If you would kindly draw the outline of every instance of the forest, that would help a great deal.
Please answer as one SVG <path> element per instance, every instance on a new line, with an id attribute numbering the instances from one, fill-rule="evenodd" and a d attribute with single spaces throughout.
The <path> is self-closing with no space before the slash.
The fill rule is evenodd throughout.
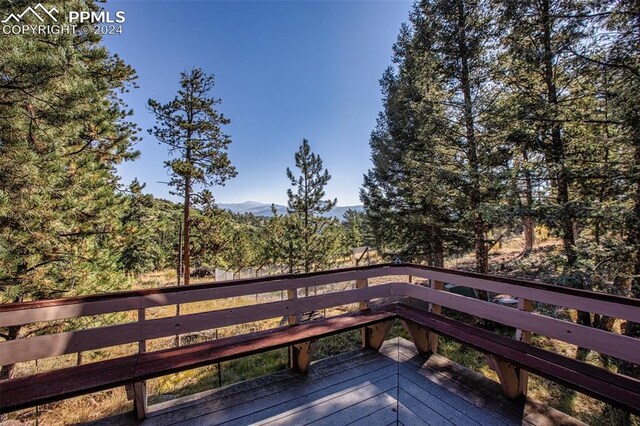
<path id="1" fill-rule="evenodd" d="M 177 284 L 189 284 L 193 270 L 205 268 L 236 272 L 248 267 L 283 273 L 309 272 L 352 264 L 352 249 L 365 246 L 377 251 L 378 259 L 444 266 L 448 260 L 471 253 L 476 273 L 502 273 L 501 265 L 491 261 L 491 248 L 512 237 L 522 241 L 518 264 L 509 272 L 563 286 L 640 298 L 640 2 L 636 0 L 575 1 L 557 0 L 416 0 L 399 32 L 390 65 L 380 79 L 383 106 L 370 137 L 371 165 L 359 190 L 364 212 L 349 210 L 341 220 L 325 216 L 338 202 L 324 194 L 330 171 L 305 138 L 292 156 L 290 169 L 273 171 L 289 178 L 287 213 L 265 217 L 233 213 L 216 207 L 215 186 L 233 183 L 237 172 L 226 152 L 233 139 L 225 130 L 230 121 L 224 114 L 224 102 L 215 96 L 214 71 L 194 68 L 175 77 L 176 98 L 147 101 L 156 123 L 151 129 L 140 129 L 122 95 L 137 88 L 136 72 L 126 61 L 106 48 L 100 35 L 79 33 L 0 37 L 0 304 L 130 289 L 140 274 L 169 269 L 177 272 Z M 137 159 L 136 144 L 143 135 L 157 141 L 170 155 L 164 166 L 171 176 L 171 186 L 180 203 L 146 194 L 144 182 L 121 183 L 116 166 Z M 610 330 L 614 320 L 578 311 L 577 323 Z M 0 328 L 0 339 L 11 340 L 26 337 L 36 329 Z M 556 248 L 536 252 L 538 237 L 544 231 L 560 241 Z M 628 322 L 622 333 L 640 338 L 640 325 Z M 98 2 L 84 1 L 72 6 L 89 11 L 101 10 Z M 0 11 L 10 10 L 15 2 L 0 0 Z M 49 1 L 61 10 L 69 9 L 68 1 Z M 4 366 L 0 378 L 11 377 L 11 366 Z M 638 366 L 626 365 L 630 375 L 639 375 Z M 526 260 L 537 252 L 536 265 Z"/>

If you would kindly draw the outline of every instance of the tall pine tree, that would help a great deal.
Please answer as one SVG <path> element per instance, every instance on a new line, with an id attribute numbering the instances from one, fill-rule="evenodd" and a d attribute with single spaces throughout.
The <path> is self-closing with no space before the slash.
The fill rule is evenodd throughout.
<path id="1" fill-rule="evenodd" d="M 0 303 L 34 300 L 120 289 L 124 281 L 117 269 L 121 244 L 120 201 L 116 194 L 119 184 L 114 166 L 137 155 L 131 148 L 137 129 L 128 119 L 130 113 L 118 95 L 134 83 L 134 70 L 102 46 L 100 35 L 79 34 L 26 34 L 0 37 L 0 151 Z M 58 8 L 61 24 L 71 6 L 75 11 L 100 9 L 93 1 L 70 4 L 59 0 L 47 4 Z M 24 337 L 29 332 L 19 327 L 0 328 L 0 337 L 9 340 Z M 20 7 L 16 2 L 1 1 L 1 11 L 15 10 Z M 2 366 L 0 380 L 10 376 L 14 366 Z M 24 24 L 39 24 L 35 17 L 26 14 Z"/>
<path id="2" fill-rule="evenodd" d="M 184 198 L 183 258 L 184 282 L 188 286 L 190 277 L 190 213 L 192 197 L 199 185 L 224 184 L 226 180 L 236 176 L 237 172 L 231 164 L 226 152 L 231 140 L 221 127 L 231 122 L 214 108 L 221 103 L 220 99 L 211 97 L 210 93 L 214 86 L 214 76 L 205 74 L 202 69 L 194 68 L 188 73 L 181 73 L 180 88 L 176 97 L 165 105 L 151 99 L 147 102 L 156 119 L 158 124 L 148 131 L 159 141 L 167 145 L 174 158 L 165 162 L 165 166 L 170 169 L 172 176 L 170 184 L 176 188 L 176 193 Z"/>

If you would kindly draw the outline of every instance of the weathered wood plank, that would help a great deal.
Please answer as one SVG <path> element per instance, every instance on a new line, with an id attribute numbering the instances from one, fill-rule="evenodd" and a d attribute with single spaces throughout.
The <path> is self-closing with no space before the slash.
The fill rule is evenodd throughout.
<path id="1" fill-rule="evenodd" d="M 406 320 L 402 320 L 403 326 L 410 336 L 412 341 L 414 344 L 416 349 L 419 353 L 424 355 L 432 353 L 432 346 L 430 339 L 431 335 L 435 335 L 435 333 L 431 333 L 428 329 L 414 322 Z M 436 337 L 437 340 L 437 334 Z M 436 345 L 437 348 L 437 342 Z"/>
<path id="2" fill-rule="evenodd" d="M 380 392 L 375 395 L 365 399 L 362 399 L 364 395 L 360 394 L 357 395 L 349 394 L 344 402 L 341 398 L 340 405 L 352 404 L 342 409 L 334 412 L 310 424 L 318 426 L 350 425 L 366 417 L 371 416 L 372 412 L 382 414 L 379 416 L 370 417 L 369 421 L 376 419 L 380 422 L 370 424 L 387 424 L 396 418 L 396 414 L 391 408 L 395 408 L 397 389 L 393 380 L 390 385 L 385 386 L 381 383 L 376 384 L 373 388 L 372 392 Z M 335 404 L 330 407 L 331 411 L 335 409 Z M 380 407 L 386 407 L 381 413 Z M 300 425 L 307 424 L 303 421 Z"/>
<path id="3" fill-rule="evenodd" d="M 306 374 L 310 365 L 313 354 L 316 344 L 315 340 L 304 342 L 292 346 L 292 358 L 293 368 L 302 374 Z"/>
<path id="4" fill-rule="evenodd" d="M 446 399 L 442 399 L 418 385 L 405 376 L 401 374 L 399 378 L 400 388 L 402 392 L 399 400 L 404 401 L 401 395 L 408 394 L 416 400 L 427 407 L 437 411 L 439 415 L 443 417 L 450 422 L 456 425 L 481 425 L 474 416 L 470 406 L 459 404 L 455 407 L 449 404 Z M 458 408 L 463 408 L 468 410 L 461 410 Z M 424 419 L 429 423 L 429 419 Z"/>
<path id="5" fill-rule="evenodd" d="M 424 404 L 401 387 L 399 394 L 399 400 L 405 407 L 419 418 L 423 420 L 432 426 L 454 426 L 454 424 L 441 415 L 437 410 L 441 407 L 436 406 L 430 407 Z"/>
<path id="6" fill-rule="evenodd" d="M 240 410 L 222 410 L 212 414 L 207 414 L 194 418 L 190 418 L 179 424 L 224 424 L 228 426 L 283 421 L 289 424 L 295 423 L 295 419 L 305 418 L 309 421 L 315 420 L 309 417 L 311 408 L 328 401 L 339 402 L 346 396 L 366 387 L 373 387 L 370 381 L 394 384 L 396 380 L 394 373 L 395 365 L 388 365 L 373 372 L 366 369 L 357 369 L 353 378 L 327 386 L 324 382 L 318 381 L 294 388 L 286 388 L 271 397 L 264 398 L 243 404 Z M 317 418 L 323 417 L 325 413 L 320 412 Z"/>
<path id="7" fill-rule="evenodd" d="M 352 364 L 348 362 L 340 362 L 334 365 L 323 361 L 319 362 L 318 369 L 312 368 L 308 376 L 304 377 L 297 374 L 290 382 L 282 381 L 264 388 L 255 388 L 250 391 L 243 391 L 217 395 L 226 389 L 214 391 L 202 401 L 181 404 L 178 400 L 174 402 L 171 411 L 167 411 L 166 406 L 162 412 L 149 414 L 154 420 L 154 425 L 163 426 L 183 421 L 187 423 L 192 419 L 203 417 L 216 413 L 215 417 L 223 421 L 230 421 L 250 411 L 245 404 L 249 404 L 256 410 L 262 410 L 294 398 L 301 398 L 306 393 L 318 392 L 322 394 L 323 390 L 335 386 L 348 387 L 361 381 L 361 376 L 384 369 L 392 370 L 393 364 L 388 360 L 375 354 L 369 354 L 359 360 L 364 364 Z M 239 385 L 230 385 L 231 390 Z"/>
<path id="8" fill-rule="evenodd" d="M 405 375 L 416 374 L 456 395 L 506 425 L 523 425 L 534 426 L 522 420 L 523 405 L 508 399 L 501 393 L 499 384 L 477 373 L 467 369 L 439 355 L 432 355 L 424 364 L 415 362 L 415 358 L 410 353 L 410 348 L 400 348 L 402 363 L 400 367 L 400 372 Z"/>
<path id="9" fill-rule="evenodd" d="M 475 405 L 452 392 L 446 387 L 432 381 L 420 374 L 405 367 L 399 370 L 401 387 L 416 398 L 424 403 L 431 400 L 439 407 L 443 403 L 444 411 L 448 411 L 454 409 L 470 418 L 475 422 L 488 426 L 503 426 L 506 424 L 494 417 Z M 454 413 L 453 415 L 459 417 L 461 422 L 467 424 L 471 424 L 462 417 Z M 442 413 L 442 410 L 437 410 Z M 408 386 L 401 386 L 406 384 Z"/>
<path id="10" fill-rule="evenodd" d="M 520 388 L 520 379 L 519 377 L 520 369 L 506 361 L 490 355 L 486 355 L 487 362 L 490 367 L 497 375 L 505 395 L 510 398 L 515 398 L 521 395 Z"/>
<path id="11" fill-rule="evenodd" d="M 519 393 L 526 396 L 528 391 L 528 372 L 522 369 L 518 372 L 519 384 Z M 528 344 L 531 341 L 532 333 L 527 330 L 525 330 L 518 328 L 517 330 L 516 328 L 515 339 Z M 531 312 L 533 309 L 533 301 L 527 299 L 521 298 L 518 301 L 517 308 L 524 311 Z"/>
<path id="12" fill-rule="evenodd" d="M 366 279 L 358 279 L 360 280 L 356 280 L 356 288 L 361 289 L 359 288 L 364 288 L 368 287 L 368 280 Z M 368 300 L 364 300 L 359 303 L 359 309 L 362 310 L 367 309 L 369 306 Z"/>
<path id="13" fill-rule="evenodd" d="M 364 328 L 364 347 L 378 351 L 385 340 L 387 334 L 393 325 L 394 319 L 371 325 Z"/>
<path id="14" fill-rule="evenodd" d="M 430 426 L 427 422 L 420 418 L 408 408 L 401 401 L 397 403 L 398 417 L 398 425 L 407 426 Z"/>
<path id="15" fill-rule="evenodd" d="M 380 321 L 384 321 L 395 315 L 387 312 L 370 312 L 344 315 L 293 327 L 286 327 L 255 333 L 248 337 L 243 335 L 182 347 L 108 360 L 35 375 L 19 379 L 14 379 L 0 382 L 0 394 L 3 404 L 0 410 L 10 410 L 39 403 L 50 402 L 81 394 L 173 373 L 181 370 L 200 367 L 218 361 L 222 361 L 282 347 L 354 329 Z M 85 378 L 84 374 L 89 374 L 90 379 Z"/>
<path id="16" fill-rule="evenodd" d="M 395 424 L 397 419 L 397 402 L 395 400 L 388 405 L 378 409 L 365 417 L 363 417 L 348 424 L 351 426 L 363 426 L 386 425 Z"/>
<path id="17" fill-rule="evenodd" d="M 295 275 L 285 275 L 232 281 L 203 283 L 185 287 L 168 287 L 159 289 L 139 290 L 88 296 L 0 305 L 0 326 L 18 325 L 36 322 L 136 309 L 140 306 L 151 307 L 254 294 L 361 279 L 394 275 L 410 275 L 502 293 L 507 293 L 524 298 L 627 319 L 640 322 L 640 314 L 636 308 L 640 308 L 640 299 L 636 299 L 562 287 L 541 283 L 446 269 L 406 264 L 385 264 Z"/>

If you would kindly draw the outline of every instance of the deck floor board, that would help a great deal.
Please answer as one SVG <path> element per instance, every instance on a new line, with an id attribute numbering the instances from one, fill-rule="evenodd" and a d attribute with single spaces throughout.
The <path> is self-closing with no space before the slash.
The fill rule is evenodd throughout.
<path id="1" fill-rule="evenodd" d="M 397 338 L 386 341 L 379 352 L 367 351 L 352 352 L 313 362 L 306 377 L 289 370 L 190 396 L 152 405 L 147 418 L 142 424 L 158 426 L 179 425 L 308 425 L 322 426 L 355 425 L 362 426 L 385 425 L 424 426 L 479 425 L 502 426 L 542 424 L 581 425 L 579 421 L 550 408 L 529 400 L 512 401 L 501 395 L 500 384 L 437 355 L 427 358 L 418 354 L 410 341 Z M 130 414 L 121 414 L 92 423 L 96 426 L 131 425 L 136 423 Z"/>

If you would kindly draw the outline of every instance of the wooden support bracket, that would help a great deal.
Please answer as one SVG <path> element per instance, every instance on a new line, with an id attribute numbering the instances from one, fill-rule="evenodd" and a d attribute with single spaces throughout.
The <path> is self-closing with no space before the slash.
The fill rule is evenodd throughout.
<path id="1" fill-rule="evenodd" d="M 133 385 L 133 392 L 134 396 L 133 400 L 134 404 L 134 410 L 136 417 L 137 421 L 142 421 L 146 417 L 147 409 L 147 393 L 146 384 L 145 380 L 140 382 L 135 382 Z"/>
<path id="2" fill-rule="evenodd" d="M 514 366 L 508 362 L 490 355 L 485 355 L 490 368 L 494 370 L 498 376 L 501 385 L 506 396 L 510 398 L 516 398 L 523 394 L 520 389 L 520 376 L 523 371 L 519 368 Z"/>
<path id="3" fill-rule="evenodd" d="M 307 372 L 315 349 L 316 343 L 315 341 L 308 341 L 292 346 L 291 367 L 301 373 L 305 374 Z"/>
<path id="4" fill-rule="evenodd" d="M 388 321 L 386 321 L 368 326 L 363 329 L 363 348 L 368 348 L 376 350 L 379 350 L 387 335 L 393 323 L 393 319 Z"/>
<path id="5" fill-rule="evenodd" d="M 433 353 L 437 350 L 438 336 L 427 328 L 419 324 L 404 319 L 402 322 L 405 329 L 409 334 L 418 352 L 423 355 Z"/>

